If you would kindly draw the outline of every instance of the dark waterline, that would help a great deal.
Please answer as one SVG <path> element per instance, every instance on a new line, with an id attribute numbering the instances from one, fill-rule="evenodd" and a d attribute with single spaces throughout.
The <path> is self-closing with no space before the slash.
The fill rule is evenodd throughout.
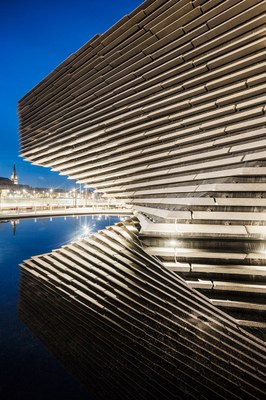
<path id="1" fill-rule="evenodd" d="M 88 400 L 93 399 L 82 385 L 75 380 L 41 342 L 21 321 L 18 314 L 19 276 L 19 264 L 32 256 L 48 252 L 78 238 L 86 233 L 88 226 L 91 233 L 121 220 L 117 217 L 104 216 L 100 217 L 81 216 L 79 217 L 53 218 L 42 218 L 35 220 L 21 220 L 14 224 L 8 221 L 0 224 L 0 363 L 0 395 L 2 399 L 30 400 L 34 399 L 63 399 Z"/>

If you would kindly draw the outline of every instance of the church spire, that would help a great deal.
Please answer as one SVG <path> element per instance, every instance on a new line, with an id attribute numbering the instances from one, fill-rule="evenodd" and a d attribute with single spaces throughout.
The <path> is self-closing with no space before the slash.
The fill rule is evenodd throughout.
<path id="1" fill-rule="evenodd" d="M 12 182 L 17 185 L 18 183 L 18 179 L 16 171 L 16 167 L 14 163 L 13 170 L 13 172 L 10 179 L 11 179 Z"/>

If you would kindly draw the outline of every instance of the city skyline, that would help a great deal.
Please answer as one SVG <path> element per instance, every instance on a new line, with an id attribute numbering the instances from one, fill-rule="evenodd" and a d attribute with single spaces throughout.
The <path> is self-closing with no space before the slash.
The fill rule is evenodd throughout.
<path id="1" fill-rule="evenodd" d="M 0 34 L 2 41 L 2 52 L 4 59 L 0 66 L 1 80 L 1 122 L 0 129 L 2 141 L 0 148 L 0 176 L 10 178 L 15 163 L 21 184 L 27 184 L 33 186 L 69 188 L 74 185 L 74 181 L 42 167 L 32 165 L 19 157 L 18 119 L 17 112 L 17 102 L 41 80 L 52 71 L 55 67 L 97 33 L 103 33 L 108 29 L 118 20 L 142 3 L 142 0 L 127 0 L 117 4 L 113 4 L 105 0 L 101 2 L 80 0 L 73 2 L 60 0 L 55 3 L 50 0 L 37 2 L 30 0 L 23 2 L 14 0 L 1 3 Z"/>

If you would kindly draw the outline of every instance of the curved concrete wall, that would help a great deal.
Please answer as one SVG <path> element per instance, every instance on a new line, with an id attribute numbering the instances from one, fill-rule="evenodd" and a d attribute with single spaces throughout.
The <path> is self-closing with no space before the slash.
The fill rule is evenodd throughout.
<path id="1" fill-rule="evenodd" d="M 258 229 L 266 221 L 264 212 L 266 183 L 265 146 L 266 121 L 265 110 L 265 0 L 208 0 L 158 0 L 147 1 L 104 34 L 94 38 L 72 55 L 19 102 L 21 155 L 32 163 L 49 167 L 111 196 L 121 198 L 134 204 L 135 209 L 180 224 L 189 222 L 202 232 L 212 235 L 229 232 L 224 224 L 230 221 L 233 235 L 251 236 L 265 235 L 266 228 Z M 170 224 L 168 231 L 175 231 Z"/>
<path id="2" fill-rule="evenodd" d="M 138 238 L 139 223 L 135 220 L 128 220 L 76 241 L 54 251 L 24 262 L 21 272 L 20 299 L 19 309 L 21 318 L 48 347 L 89 389 L 99 399 L 147 399 L 156 400 L 169 399 L 173 400 L 184 399 L 264 399 L 266 390 L 265 377 L 265 347 L 258 339 L 239 328 L 235 321 L 217 309 L 203 296 L 189 288 L 182 279 L 174 276 L 159 262 L 145 252 Z"/>
<path id="3" fill-rule="evenodd" d="M 214 304 L 232 313 L 242 325 L 265 329 L 266 223 L 266 151 L 265 80 L 266 76 L 265 45 L 266 0 L 155 0 L 145 2 L 105 33 L 95 37 L 67 59 L 19 102 L 21 155 L 34 164 L 46 166 L 106 194 L 132 204 L 141 224 L 141 231 L 147 252 L 160 258 L 168 268 L 183 276 L 189 285 L 203 291 Z M 165 242 L 172 237 L 179 243 Z"/>

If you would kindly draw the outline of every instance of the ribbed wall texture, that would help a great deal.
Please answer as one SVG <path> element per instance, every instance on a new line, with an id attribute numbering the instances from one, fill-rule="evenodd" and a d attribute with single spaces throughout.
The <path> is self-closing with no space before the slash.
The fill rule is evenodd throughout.
<path id="1" fill-rule="evenodd" d="M 177 223 L 179 232 L 213 235 L 229 235 L 265 237 L 265 193 L 266 189 L 265 138 L 265 79 L 266 75 L 265 50 L 266 0 L 148 0 L 104 34 L 94 38 L 57 68 L 19 102 L 21 155 L 32 163 L 49 167 L 111 196 L 131 202 L 138 211 L 157 216 L 176 223 L 165 225 L 164 230 L 175 233 Z M 228 220 L 232 226 L 228 230 Z"/>
<path id="2" fill-rule="evenodd" d="M 266 118 L 265 114 L 266 82 L 265 42 L 266 0 L 148 0 L 102 35 L 95 37 L 58 67 L 19 102 L 21 155 L 32 163 L 49 167 L 100 191 L 131 204 L 138 215 L 147 252 L 160 258 L 166 267 L 182 275 L 189 285 L 202 291 L 217 306 L 227 310 L 244 326 L 266 329 L 266 281 L 266 212 L 266 149 Z"/>
<path id="3" fill-rule="evenodd" d="M 187 286 L 183 279 L 173 275 L 156 259 L 145 252 L 138 237 L 139 223 L 134 219 L 110 227 L 88 237 L 78 240 L 42 256 L 33 257 L 21 266 L 20 306 L 20 317 L 48 347 L 89 389 L 99 399 L 123 400 L 128 399 L 163 400 L 176 399 L 225 399 L 265 399 L 266 387 L 265 365 L 266 355 L 265 347 L 260 340 L 239 328 L 235 321 L 217 309 L 203 296 Z"/>
<path id="4" fill-rule="evenodd" d="M 134 204 L 136 210 L 176 222 L 180 231 L 213 235 L 266 236 L 264 208 L 266 184 L 265 147 L 266 118 L 265 113 L 265 39 L 266 0 L 209 0 L 159 0 L 147 1 L 103 35 L 95 38 L 70 57 L 19 102 L 21 155 L 35 164 L 47 166 L 109 195 L 121 198 Z M 176 225 L 165 225 L 167 232 L 176 232 Z M 225 225 L 229 220 L 232 225 L 230 229 Z M 182 226 L 191 221 L 191 226 Z"/>

